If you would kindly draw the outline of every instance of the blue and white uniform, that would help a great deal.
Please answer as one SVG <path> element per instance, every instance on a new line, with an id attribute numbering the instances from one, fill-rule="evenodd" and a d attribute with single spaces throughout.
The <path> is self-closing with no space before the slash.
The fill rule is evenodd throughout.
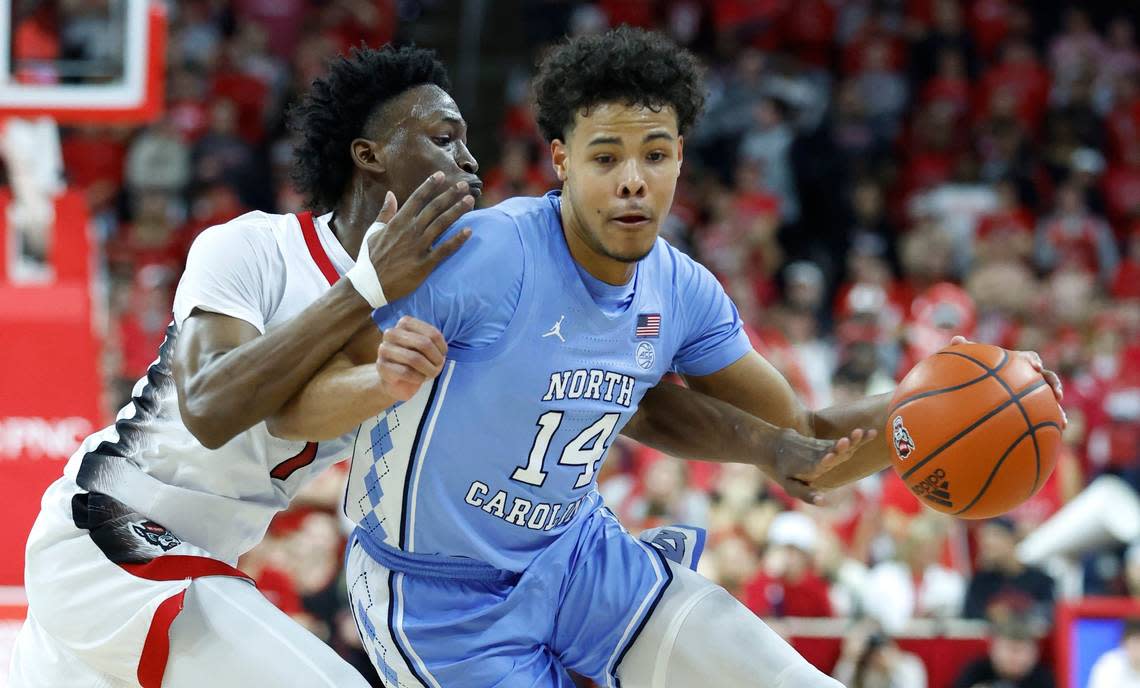
<path id="1" fill-rule="evenodd" d="M 448 358 L 440 376 L 410 400 L 361 426 L 344 507 L 358 525 L 348 552 L 348 582 L 353 609 L 370 656 L 389 686 L 570 686 L 568 668 L 607 686 L 619 685 L 618 666 L 676 575 L 660 551 L 630 536 L 602 504 L 595 478 L 609 447 L 635 412 L 644 393 L 670 371 L 701 376 L 721 370 L 752 350 L 735 307 L 707 270 L 660 238 L 624 287 L 605 285 L 584 272 L 571 257 L 561 228 L 559 192 L 512 200 L 466 215 L 456 226 L 472 227 L 472 239 L 413 293 L 374 313 L 381 329 L 408 314 L 440 328 L 449 345 Z"/>

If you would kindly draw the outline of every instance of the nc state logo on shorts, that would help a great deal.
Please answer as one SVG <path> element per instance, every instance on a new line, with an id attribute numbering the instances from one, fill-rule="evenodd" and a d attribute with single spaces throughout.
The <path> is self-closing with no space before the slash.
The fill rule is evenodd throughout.
<path id="1" fill-rule="evenodd" d="M 181 544 L 181 540 L 168 531 L 166 528 L 157 523 L 149 520 L 137 523 L 131 523 L 131 527 L 135 533 L 144 539 L 153 546 L 161 547 L 163 551 L 168 551 Z"/>
<path id="2" fill-rule="evenodd" d="M 893 440 L 896 452 L 900 460 L 907 460 L 915 448 L 915 444 L 909 432 L 904 425 L 901 415 L 895 417 L 892 424 L 893 434 Z"/>

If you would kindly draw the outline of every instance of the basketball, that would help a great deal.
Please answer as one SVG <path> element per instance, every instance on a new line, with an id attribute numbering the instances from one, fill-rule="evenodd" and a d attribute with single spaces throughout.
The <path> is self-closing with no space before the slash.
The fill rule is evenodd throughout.
<path id="1" fill-rule="evenodd" d="M 1036 494 L 1053 470 L 1061 437 L 1062 412 L 1049 385 L 1028 361 L 996 346 L 972 343 L 949 346 L 918 363 L 899 384 L 888 409 L 886 432 L 890 440 L 893 466 L 910 490 L 929 508 L 961 518 L 976 519 L 993 517 L 1009 511 Z"/>

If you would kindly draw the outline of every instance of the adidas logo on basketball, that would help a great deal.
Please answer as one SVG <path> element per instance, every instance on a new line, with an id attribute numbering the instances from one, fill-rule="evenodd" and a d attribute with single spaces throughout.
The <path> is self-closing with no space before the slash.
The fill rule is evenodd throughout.
<path id="1" fill-rule="evenodd" d="M 946 473 L 942 468 L 938 468 L 921 481 L 911 486 L 912 492 L 917 496 L 945 507 L 953 507 L 949 490 L 949 483 L 946 479 Z"/>

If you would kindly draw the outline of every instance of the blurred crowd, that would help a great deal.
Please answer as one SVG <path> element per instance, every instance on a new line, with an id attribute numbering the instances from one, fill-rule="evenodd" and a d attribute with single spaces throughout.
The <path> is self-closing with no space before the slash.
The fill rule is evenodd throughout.
<path id="1" fill-rule="evenodd" d="M 626 23 L 659 28 L 707 60 L 707 112 L 686 139 L 684 172 L 664 234 L 713 270 L 736 301 L 755 345 L 814 409 L 888 391 L 909 367 L 960 334 L 1008 348 L 1037 350 L 1064 380 L 1069 424 L 1056 470 L 1037 496 L 1008 516 L 972 525 L 925 510 L 890 470 L 832 494 L 823 508 L 796 504 L 751 467 L 684 462 L 623 441 L 614 447 L 599 479 L 607 503 L 632 531 L 673 522 L 704 526 L 711 533 L 701 569 L 763 617 L 848 617 L 862 620 L 844 644 L 835 675 L 853 686 L 926 686 L 923 664 L 890 641 L 914 618 L 988 619 L 996 631 L 988 656 L 965 668 L 957 685 L 1052 686 L 1038 653 L 1057 595 L 1099 593 L 1140 596 L 1140 548 L 1107 549 L 1085 558 L 1075 579 L 1020 563 L 1017 542 L 1105 472 L 1140 487 L 1140 63 L 1135 16 L 1117 15 L 1111 3 L 1071 6 L 1002 0 L 605 0 L 518 2 L 528 37 L 504 90 L 496 150 L 476 150 L 487 185 L 483 205 L 517 194 L 538 194 L 556 185 L 530 111 L 527 72 L 550 39 Z M 63 150 L 69 182 L 84 189 L 96 221 L 105 272 L 110 396 L 117 406 L 150 362 L 168 321 L 171 298 L 188 245 L 200 230 L 254 208 L 293 213 L 301 202 L 289 184 L 291 144 L 283 123 L 284 109 L 322 69 L 325 59 L 363 41 L 372 46 L 403 38 L 401 16 L 413 3 L 390 0 L 188 0 L 171 4 L 167 108 L 161 120 L 145 128 L 78 127 L 64 132 Z M 351 657 L 357 644 L 338 579 L 343 526 L 335 515 L 344 474 L 334 471 L 313 486 L 242 563 L 279 604 Z M 100 49 L 70 27 L 76 14 L 108 2 L 39 3 L 16 28 L 41 55 Z"/>

